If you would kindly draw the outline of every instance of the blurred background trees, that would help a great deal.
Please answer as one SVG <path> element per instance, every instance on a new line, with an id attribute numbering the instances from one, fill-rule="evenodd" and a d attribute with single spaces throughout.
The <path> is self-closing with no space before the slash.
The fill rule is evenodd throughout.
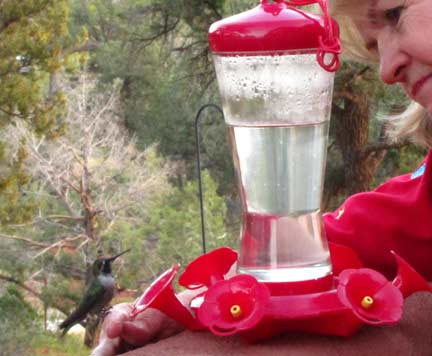
<path id="1" fill-rule="evenodd" d="M 195 114 L 204 103 L 220 103 L 207 42 L 207 32 L 210 24 L 221 18 L 255 6 L 257 1 L 235 0 L 63 0 L 23 1 L 3 0 L 0 5 L 0 216 L 0 325 L 4 325 L 11 314 L 1 312 L 5 308 L 18 308 L 27 312 L 15 314 L 26 327 L 30 319 L 49 327 L 49 309 L 68 313 L 79 298 L 85 284 L 88 265 L 99 255 L 116 253 L 129 247 L 133 250 L 114 264 L 121 298 L 133 298 L 161 272 L 175 262 L 186 263 L 201 253 L 201 235 L 197 191 L 194 132 Z M 375 66 L 345 61 L 336 78 L 323 205 L 324 210 L 335 209 L 347 195 L 373 188 L 391 176 L 412 171 L 426 152 L 404 142 L 390 143 L 385 134 L 384 120 L 389 114 L 402 111 L 408 101 L 400 88 L 386 87 L 380 83 Z M 214 111 L 206 111 L 201 126 L 202 160 L 208 249 L 223 245 L 235 246 L 239 230 L 240 209 L 224 124 Z M 21 344 L 24 355 L 26 344 L 5 325 L 4 340 Z"/>
<path id="2" fill-rule="evenodd" d="M 67 26 L 68 18 L 68 1 L 43 1 L 37 2 L 26 0 L 21 2 L 19 7 L 14 1 L 1 1 L 0 6 L 1 19 L 0 24 L 0 129 L 4 128 L 18 120 L 26 121 L 36 133 L 47 133 L 55 137 L 61 130 L 60 110 L 65 107 L 62 95 L 47 95 L 49 75 L 57 71 L 62 65 L 65 59 L 63 52 L 71 42 Z M 25 152 L 18 146 L 11 148 L 3 140 L 0 144 L 0 159 L 2 167 L 0 179 L 0 222 L 5 223 L 16 221 L 24 221 L 31 213 L 32 206 L 26 199 L 19 199 L 20 189 L 27 181 L 27 177 L 21 172 L 21 167 L 25 158 Z"/>

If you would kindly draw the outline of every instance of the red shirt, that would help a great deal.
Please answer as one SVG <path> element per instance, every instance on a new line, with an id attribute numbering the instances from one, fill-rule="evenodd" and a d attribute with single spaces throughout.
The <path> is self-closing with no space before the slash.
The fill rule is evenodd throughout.
<path id="1" fill-rule="evenodd" d="M 420 273 L 428 280 L 432 280 L 432 149 L 424 161 L 413 174 L 407 174 L 391 179 L 373 191 L 356 194 L 348 198 L 340 208 L 332 213 L 324 214 L 323 218 L 327 235 L 329 241 L 348 246 L 354 249 L 366 266 L 380 271 L 391 278 L 396 271 L 396 262 L 390 251 L 392 250 L 405 259 Z"/>

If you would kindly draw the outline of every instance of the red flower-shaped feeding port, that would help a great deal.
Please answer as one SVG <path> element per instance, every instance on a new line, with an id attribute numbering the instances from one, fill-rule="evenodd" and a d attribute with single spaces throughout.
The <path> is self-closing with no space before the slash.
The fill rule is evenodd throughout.
<path id="1" fill-rule="evenodd" d="M 164 304 L 165 300 L 159 301 L 161 296 L 167 289 L 169 294 L 174 294 L 172 289 L 171 284 L 180 267 L 180 264 L 176 264 L 166 271 L 153 282 L 145 291 L 142 295 L 136 302 L 131 313 L 131 317 L 134 317 L 149 307 L 153 307 L 158 308 L 159 304 Z"/>
<path id="2" fill-rule="evenodd" d="M 432 288 L 424 278 L 410 265 L 402 258 L 393 251 L 391 251 L 395 257 L 397 261 L 398 267 L 398 271 L 397 275 L 392 283 L 401 290 L 402 293 L 405 299 L 412 294 L 419 291 L 427 291 L 432 292 Z"/>
<path id="3" fill-rule="evenodd" d="M 202 325 L 196 320 L 190 312 L 180 301 L 176 296 L 172 284 L 174 278 L 180 266 L 175 264 L 155 280 L 144 292 L 142 296 L 138 299 L 133 308 L 130 317 L 134 318 L 139 314 L 149 308 L 154 308 L 161 311 L 170 317 L 176 320 L 190 330 L 199 330 L 203 329 Z"/>
<path id="4" fill-rule="evenodd" d="M 394 324 L 400 320 L 402 316 L 403 296 L 400 290 L 390 282 L 380 273 L 370 269 L 363 268 L 361 269 L 349 269 L 340 273 L 337 291 L 340 301 L 346 306 L 352 309 L 353 313 L 361 320 L 365 323 L 376 325 Z"/>
<path id="5" fill-rule="evenodd" d="M 232 266 L 237 260 L 237 252 L 227 247 L 221 247 L 203 255 L 190 262 L 179 279 L 179 284 L 189 289 L 197 289 L 204 286 L 209 287 L 216 282 L 224 279 L 224 277 L 228 272 Z"/>
<path id="6" fill-rule="evenodd" d="M 265 285 L 260 283 L 253 277 L 249 275 L 238 275 L 228 280 L 219 281 L 209 288 L 205 295 L 204 300 L 197 313 L 198 318 L 202 324 L 206 326 L 215 334 L 221 336 L 231 335 L 243 330 L 253 329 L 263 318 L 271 294 Z"/>

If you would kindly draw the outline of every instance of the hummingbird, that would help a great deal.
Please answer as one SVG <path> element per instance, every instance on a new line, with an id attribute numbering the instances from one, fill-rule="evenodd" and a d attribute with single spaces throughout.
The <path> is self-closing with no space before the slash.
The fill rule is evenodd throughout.
<path id="1" fill-rule="evenodd" d="M 92 266 L 92 280 L 85 292 L 84 295 L 76 309 L 60 324 L 59 328 L 63 330 L 62 335 L 65 335 L 72 326 L 84 320 L 89 313 L 97 315 L 108 305 L 113 297 L 116 288 L 111 266 L 113 261 L 122 255 L 130 251 L 129 249 L 111 257 L 102 257 L 95 260 Z"/>

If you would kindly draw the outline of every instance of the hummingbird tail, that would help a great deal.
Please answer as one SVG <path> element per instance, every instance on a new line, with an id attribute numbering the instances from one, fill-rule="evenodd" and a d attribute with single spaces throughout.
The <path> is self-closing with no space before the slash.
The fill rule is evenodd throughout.
<path id="1" fill-rule="evenodd" d="M 82 313 L 81 309 L 77 309 L 70 315 L 59 325 L 59 329 L 62 330 L 62 337 L 68 332 L 70 328 L 72 328 L 75 324 L 79 323 L 86 317 L 86 313 Z"/>
<path id="2" fill-rule="evenodd" d="M 68 327 L 63 327 L 63 329 L 60 325 L 59 329 L 61 330 L 60 338 L 64 338 L 65 334 L 66 335 L 70 328 L 70 326 Z"/>

